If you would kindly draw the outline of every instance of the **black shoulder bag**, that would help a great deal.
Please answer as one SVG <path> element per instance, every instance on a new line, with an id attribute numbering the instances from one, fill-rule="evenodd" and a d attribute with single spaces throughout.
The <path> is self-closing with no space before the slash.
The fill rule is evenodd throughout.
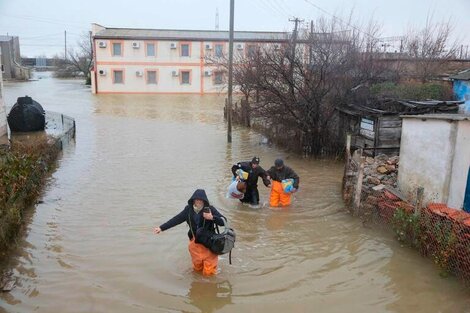
<path id="1" fill-rule="evenodd" d="M 236 238 L 236 235 L 234 230 L 228 226 L 228 222 L 225 217 L 221 217 L 224 222 L 224 231 L 221 233 L 218 226 L 214 221 L 215 229 L 209 229 L 205 227 L 205 219 L 202 227 L 197 228 L 195 235 L 193 232 L 193 237 L 195 238 L 195 242 L 203 245 L 213 252 L 215 254 L 220 255 L 224 254 L 229 253 L 229 264 L 232 264 L 231 259 L 231 250 L 233 249 Z M 188 215 L 189 222 L 191 231 L 192 231 L 191 222 L 191 217 Z"/>

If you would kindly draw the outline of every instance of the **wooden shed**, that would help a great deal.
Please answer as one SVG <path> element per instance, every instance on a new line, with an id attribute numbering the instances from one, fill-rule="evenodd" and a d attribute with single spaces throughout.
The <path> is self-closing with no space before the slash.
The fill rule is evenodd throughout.
<path id="1" fill-rule="evenodd" d="M 339 108 L 339 130 L 342 135 L 351 134 L 351 147 L 355 149 L 362 148 L 365 154 L 374 156 L 379 153 L 394 155 L 398 155 L 400 150 L 400 145 L 402 121 L 400 115 L 413 115 L 435 113 L 458 113 L 459 105 L 463 101 L 441 101 L 435 100 L 421 101 L 399 100 L 390 99 L 379 101 L 373 104 L 353 104 Z"/>

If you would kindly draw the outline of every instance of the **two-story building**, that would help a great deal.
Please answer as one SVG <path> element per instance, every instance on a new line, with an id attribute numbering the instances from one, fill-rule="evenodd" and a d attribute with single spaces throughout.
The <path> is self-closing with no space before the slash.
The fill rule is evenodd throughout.
<path id="1" fill-rule="evenodd" d="M 208 62 L 208 60 L 220 59 L 226 62 L 228 54 L 229 31 L 179 30 L 139 29 L 117 28 L 107 28 L 97 24 L 92 24 L 92 32 L 94 56 L 94 67 L 92 73 L 92 92 L 101 94 L 110 93 L 129 93 L 154 94 L 161 93 L 172 94 L 202 94 L 219 93 L 226 87 L 227 75 L 225 67 L 213 65 L 218 62 Z M 288 33 L 282 32 L 268 32 L 236 31 L 234 35 L 234 53 L 247 55 L 264 45 L 279 47 L 288 41 Z"/>

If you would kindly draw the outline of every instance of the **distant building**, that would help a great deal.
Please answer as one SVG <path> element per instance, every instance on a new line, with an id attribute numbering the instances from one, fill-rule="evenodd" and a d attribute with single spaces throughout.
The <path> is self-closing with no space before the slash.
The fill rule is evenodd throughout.
<path id="1" fill-rule="evenodd" d="M 226 86 L 227 74 L 225 69 L 207 62 L 207 58 L 221 58 L 228 55 L 228 47 L 229 31 L 177 30 L 107 28 L 97 24 L 92 24 L 93 47 L 95 59 L 92 74 L 92 93 L 159 93 L 202 94 L 217 93 L 223 91 Z M 260 32 L 248 31 L 234 33 L 234 53 L 240 53 L 248 55 L 261 46 L 271 46 L 276 49 L 288 41 L 288 32 Z"/>
<path id="2" fill-rule="evenodd" d="M 26 80 L 30 78 L 30 70 L 27 68 L 21 65 L 21 58 L 20 53 L 19 38 L 16 36 L 0 36 L 0 49 L 2 53 L 2 57 L 1 61 L 3 78 L 6 80 L 14 79 L 12 80 Z"/>
<path id="3" fill-rule="evenodd" d="M 453 81 L 453 87 L 454 93 L 457 99 L 465 102 L 462 108 L 465 113 L 470 113 L 470 69 L 466 69 L 468 70 L 463 71 L 456 75 L 450 76 Z"/>
<path id="4" fill-rule="evenodd" d="M 7 143 L 8 142 L 7 137 L 7 122 L 3 92 L 3 82 L 2 73 L 0 70 L 0 146 Z M 1 58 L 2 54 L 0 50 L 0 66 L 3 64 L 1 61 L 3 59 Z"/>

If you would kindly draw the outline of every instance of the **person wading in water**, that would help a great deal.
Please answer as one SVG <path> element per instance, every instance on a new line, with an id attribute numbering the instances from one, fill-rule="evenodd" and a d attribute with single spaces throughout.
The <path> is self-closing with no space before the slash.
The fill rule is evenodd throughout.
<path id="1" fill-rule="evenodd" d="M 249 174 L 246 180 L 246 189 L 244 198 L 239 200 L 242 202 L 247 203 L 253 206 L 257 206 L 259 203 L 259 192 L 257 187 L 258 178 L 261 177 L 265 186 L 268 187 L 270 183 L 265 170 L 259 165 L 260 161 L 259 157 L 255 157 L 249 162 L 240 162 L 232 166 L 231 170 L 233 175 L 237 176 L 236 171 L 240 169 Z"/>
<path id="2" fill-rule="evenodd" d="M 188 248 L 191 256 L 194 270 L 200 272 L 205 276 L 215 275 L 217 273 L 218 259 L 218 255 L 211 252 L 208 248 L 201 244 L 196 242 L 195 234 L 197 234 L 199 229 L 203 228 L 207 230 L 214 230 L 214 223 L 220 226 L 224 225 L 223 216 L 216 208 L 210 205 L 204 189 L 197 189 L 188 201 L 188 203 L 182 211 L 172 218 L 158 227 L 154 228 L 154 233 L 158 234 L 182 223 L 186 221 L 190 228 L 188 232 L 189 242 Z"/>
<path id="3" fill-rule="evenodd" d="M 272 180 L 272 186 L 270 198 L 270 206 L 274 207 L 283 206 L 287 206 L 291 204 L 291 194 L 297 191 L 299 184 L 299 176 L 289 167 L 284 165 L 283 159 L 276 159 L 274 165 L 266 172 Z M 290 192 L 285 192 L 282 182 L 287 179 L 293 179 L 293 187 Z"/>

